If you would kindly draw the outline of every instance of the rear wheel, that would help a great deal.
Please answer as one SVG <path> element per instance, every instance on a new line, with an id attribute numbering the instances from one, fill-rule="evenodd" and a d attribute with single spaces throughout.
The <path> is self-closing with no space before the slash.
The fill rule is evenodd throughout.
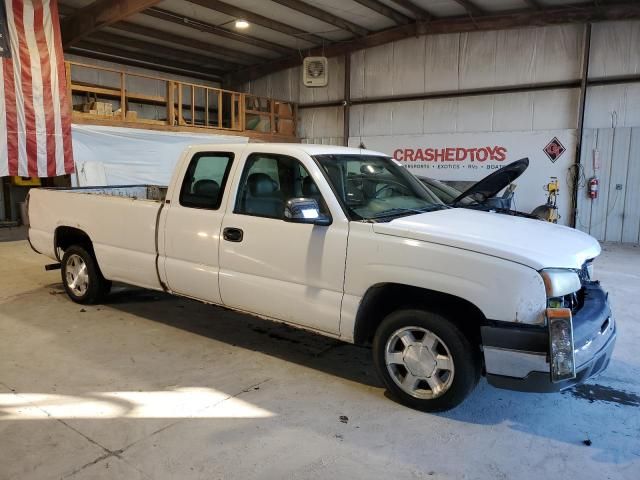
<path id="1" fill-rule="evenodd" d="M 451 322 L 439 314 L 422 310 L 407 309 L 394 312 L 386 317 L 376 331 L 373 346 L 373 353 L 376 369 L 391 394 L 401 403 L 415 409 L 426 411 L 442 411 L 450 409 L 461 403 L 475 387 L 480 377 L 480 363 L 477 350 L 460 330 Z"/>
<path id="2" fill-rule="evenodd" d="M 79 246 L 75 245 L 68 248 L 65 252 L 62 261 L 61 274 L 62 272 L 62 280 L 65 290 L 68 295 L 74 302 L 82 304 L 90 304 L 99 302 L 109 291 L 111 287 L 111 282 L 105 279 L 102 275 L 95 259 L 87 250 Z"/>

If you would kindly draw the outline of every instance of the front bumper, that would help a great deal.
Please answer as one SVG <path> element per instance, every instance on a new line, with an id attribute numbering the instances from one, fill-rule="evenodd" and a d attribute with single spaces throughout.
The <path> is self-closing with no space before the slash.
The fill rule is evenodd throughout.
<path id="1" fill-rule="evenodd" d="M 584 382 L 599 374 L 607 368 L 614 348 L 616 337 L 616 326 L 612 316 L 607 297 L 598 282 L 590 282 L 584 285 L 584 305 L 573 317 L 574 341 L 574 352 L 576 367 L 576 378 L 552 383 L 550 373 L 548 332 L 546 328 L 507 326 L 488 326 L 482 328 L 482 333 L 487 379 L 490 384 L 499 388 L 531 392 L 556 392 Z"/>

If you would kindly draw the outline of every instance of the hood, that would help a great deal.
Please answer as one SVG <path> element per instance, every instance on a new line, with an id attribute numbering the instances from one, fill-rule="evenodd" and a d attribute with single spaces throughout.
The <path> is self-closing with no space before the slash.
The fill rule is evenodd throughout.
<path id="1" fill-rule="evenodd" d="M 538 270 L 545 268 L 563 268 L 580 269 L 585 261 L 600 255 L 600 244 L 589 235 L 574 229 L 538 220 L 459 208 L 453 208 L 399 218 L 390 222 L 373 224 L 373 229 L 376 233 L 435 243 L 478 252 L 516 262 Z"/>
<path id="2" fill-rule="evenodd" d="M 451 204 L 455 205 L 466 197 L 471 196 L 480 203 L 484 202 L 485 200 L 494 196 L 520 176 L 522 175 L 529 165 L 529 158 L 524 158 L 515 161 L 505 166 L 485 177 L 465 191 L 452 201 Z"/>

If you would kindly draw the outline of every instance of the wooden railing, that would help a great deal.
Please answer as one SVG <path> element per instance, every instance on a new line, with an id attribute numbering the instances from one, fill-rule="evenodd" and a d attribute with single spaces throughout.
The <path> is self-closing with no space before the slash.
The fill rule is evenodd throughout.
<path id="1" fill-rule="evenodd" d="M 78 122 L 129 126 L 152 126 L 156 129 L 183 130 L 199 129 L 218 130 L 222 133 L 244 134 L 264 138 L 273 137 L 277 139 L 296 139 L 296 105 L 290 102 L 233 91 L 206 85 L 174 80 L 115 69 L 66 61 L 68 93 L 73 100 L 73 119 Z"/>

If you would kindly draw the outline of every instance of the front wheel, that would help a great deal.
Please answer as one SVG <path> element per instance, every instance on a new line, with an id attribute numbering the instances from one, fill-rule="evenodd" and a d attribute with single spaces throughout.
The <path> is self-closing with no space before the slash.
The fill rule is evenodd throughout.
<path id="1" fill-rule="evenodd" d="M 65 252 L 62 261 L 61 274 L 62 272 L 62 280 L 65 290 L 68 295 L 75 303 L 86 304 L 98 303 L 109 291 L 111 287 L 111 282 L 105 279 L 100 271 L 95 258 L 88 251 L 81 247 L 75 245 L 68 248 Z"/>
<path id="2" fill-rule="evenodd" d="M 454 324 L 437 313 L 421 310 L 408 309 L 393 312 L 384 319 L 375 334 L 373 345 L 374 362 L 378 373 L 389 391 L 400 403 L 415 409 L 432 412 L 449 410 L 462 402 L 476 386 L 480 376 L 480 365 L 478 350 Z"/>

